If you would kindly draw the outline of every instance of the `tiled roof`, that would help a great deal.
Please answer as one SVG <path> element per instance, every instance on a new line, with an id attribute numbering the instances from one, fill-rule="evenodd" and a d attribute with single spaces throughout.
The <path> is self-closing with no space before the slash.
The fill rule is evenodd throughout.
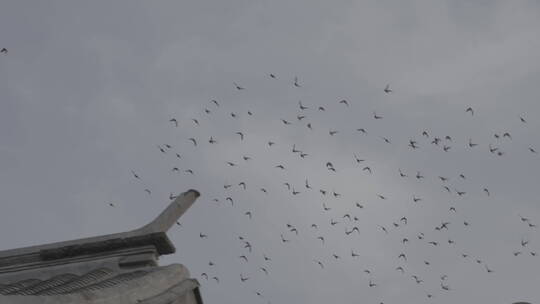
<path id="1" fill-rule="evenodd" d="M 141 228 L 126 232 L 57 243 L 0 251 L 0 304 L 7 304 L 121 304 L 202 304 L 197 281 L 189 278 L 189 271 L 183 265 L 177 264 L 158 266 L 159 256 L 172 253 L 176 250 L 166 233 L 194 202 L 200 194 L 193 189 L 181 194 L 154 220 Z"/>
<path id="2" fill-rule="evenodd" d="M 57 275 L 46 280 L 32 279 L 28 279 L 5 285 L 0 285 L 0 295 L 56 295 L 76 293 L 92 290 L 98 290 L 104 288 L 109 288 L 121 283 L 135 279 L 146 275 L 149 271 L 142 270 L 120 273 L 116 273 L 112 270 L 107 268 L 99 268 L 82 275 L 77 275 L 68 273 Z"/>
<path id="3" fill-rule="evenodd" d="M 48 278 L 40 279 L 29 277 L 0 285 L 0 303 L 19 304 L 40 304 L 44 303 L 69 304 L 93 303 L 108 304 L 172 304 L 202 304 L 197 281 L 189 278 L 189 273 L 184 266 L 177 264 L 167 266 L 149 267 L 142 269 L 129 270 L 113 269 L 105 267 L 100 267 L 79 275 L 71 273 L 61 273 Z"/>

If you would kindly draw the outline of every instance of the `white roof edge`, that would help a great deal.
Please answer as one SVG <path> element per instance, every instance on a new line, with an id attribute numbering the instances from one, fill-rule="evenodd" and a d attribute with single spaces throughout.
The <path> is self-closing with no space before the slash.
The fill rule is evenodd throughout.
<path id="1" fill-rule="evenodd" d="M 57 248 L 74 245 L 101 242 L 113 239 L 124 238 L 147 235 L 152 233 L 167 232 L 195 201 L 201 194 L 196 190 L 191 189 L 178 195 L 176 199 L 170 203 L 168 207 L 155 219 L 150 223 L 140 228 L 125 232 L 99 236 L 46 244 L 19 248 L 0 251 L 0 259 L 11 257 L 26 255 L 30 255 L 38 253 L 42 250 Z"/>

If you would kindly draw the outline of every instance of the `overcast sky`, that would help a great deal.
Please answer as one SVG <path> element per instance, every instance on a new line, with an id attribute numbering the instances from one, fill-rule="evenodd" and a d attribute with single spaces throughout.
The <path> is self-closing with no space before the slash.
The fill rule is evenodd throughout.
<path id="1" fill-rule="evenodd" d="M 346 1 L 235 0 L 221 1 L 5 1 L 0 10 L 0 48 L 8 48 L 8 55 L 0 54 L 0 191 L 3 200 L 0 215 L 0 250 L 130 230 L 146 224 L 167 206 L 169 194 L 196 188 L 203 195 L 169 234 L 178 249 L 176 254 L 163 258 L 161 264 L 183 263 L 199 281 L 205 303 L 464 303 L 510 303 L 517 300 L 540 301 L 540 226 L 540 209 L 537 190 L 540 173 L 540 152 L 540 110 L 538 88 L 540 81 L 540 5 L 533 1 Z M 221 278 L 219 283 L 200 277 L 202 272 Z M 307 154 L 304 158 L 292 152 L 293 146 Z M 249 253 L 239 236 L 253 244 Z M 447 229 L 434 230 L 444 222 L 450 222 Z M 409 140 L 417 141 L 418 149 L 409 148 Z M 436 136 L 442 139 L 440 145 L 430 144 Z M 361 233 L 343 233 L 357 226 Z M 332 162 L 336 172 L 327 169 L 326 162 Z M 348 213 L 358 221 L 342 218 Z M 382 91 L 388 83 L 392 93 Z M 168 121 L 176 117 L 179 127 Z M 301 111 L 298 102 L 310 108 Z M 297 236 L 286 224 L 298 229 Z M 445 184 L 437 176 L 450 178 Z M 239 275 L 251 278 L 242 283 Z M 134 179 L 132 169 L 142 178 Z M 237 90 L 233 82 L 246 89 Z M 424 281 L 417 284 L 413 275 Z M 188 139 L 196 138 L 196 147 Z"/>

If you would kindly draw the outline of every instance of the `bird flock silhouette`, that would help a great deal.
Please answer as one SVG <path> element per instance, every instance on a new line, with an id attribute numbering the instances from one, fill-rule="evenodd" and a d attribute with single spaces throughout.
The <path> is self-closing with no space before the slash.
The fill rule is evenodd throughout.
<path id="1" fill-rule="evenodd" d="M 353 245 L 359 241 L 351 237 L 372 233 L 377 238 L 395 235 L 392 241 L 399 244 L 400 251 L 393 254 L 392 269 L 405 280 L 411 280 L 428 300 L 453 290 L 448 274 L 429 270 L 434 266 L 428 257 L 409 256 L 408 252 L 410 247 L 430 246 L 444 250 L 451 249 L 454 255 L 472 265 L 478 265 L 486 275 L 497 275 L 497 270 L 480 256 L 473 256 L 467 248 L 459 247 L 459 240 L 450 237 L 448 232 L 452 230 L 466 231 L 473 225 L 454 203 L 435 203 L 447 210 L 445 215 L 436 226 L 429 226 L 416 219 L 423 231 L 412 231 L 407 229 L 410 222 L 409 216 L 404 215 L 392 218 L 369 229 L 362 227 L 362 217 L 369 217 L 369 204 L 355 197 L 348 197 L 337 191 L 334 185 L 316 185 L 309 176 L 301 181 L 288 181 L 285 175 L 276 172 L 298 171 L 284 160 L 266 169 L 276 171 L 274 184 L 270 185 L 251 185 L 249 179 L 239 179 L 223 185 L 223 192 L 211 199 L 212 203 L 235 209 L 254 225 L 252 219 L 257 216 L 256 210 L 236 206 L 237 199 L 249 190 L 267 196 L 271 190 L 287 197 L 291 202 L 306 193 L 316 194 L 320 200 L 308 207 L 321 215 L 306 227 L 286 222 L 282 227 L 273 227 L 278 242 L 285 246 L 303 239 L 312 239 L 319 243 L 322 252 L 312 252 L 308 255 L 314 267 L 323 271 L 332 263 L 359 263 L 365 258 L 360 250 L 355 250 Z M 470 137 L 460 142 L 450 135 L 436 135 L 427 130 L 412 135 L 408 141 L 397 143 L 386 136 L 375 135 L 376 131 L 360 127 L 349 130 L 317 130 L 318 119 L 332 108 L 332 111 L 351 111 L 352 101 L 338 98 L 333 104 L 316 105 L 301 101 L 297 102 L 297 113 L 291 118 L 276 117 L 275 121 L 281 124 L 281 129 L 271 130 L 278 133 L 287 132 L 286 128 L 295 128 L 301 132 L 319 132 L 320 136 L 338 137 L 340 133 L 351 132 L 363 137 L 373 137 L 387 145 L 405 145 L 412 151 L 432 147 L 431 153 L 451 153 L 453 147 L 460 145 L 468 149 L 481 149 L 495 157 L 503 157 L 506 153 L 501 142 L 514 140 L 509 130 L 495 134 L 484 147 Z M 174 158 L 175 165 L 171 165 L 170 172 L 190 176 L 197 174 L 194 163 L 176 165 L 184 160 L 181 151 L 188 148 L 209 150 L 211 146 L 220 146 L 220 141 L 214 136 L 204 137 L 196 131 L 198 126 L 215 115 L 238 120 L 245 116 L 250 117 L 249 124 L 257 124 L 256 114 L 248 110 L 243 113 L 231 111 L 215 98 L 201 107 L 201 116 L 184 119 L 169 116 L 166 120 L 169 128 L 189 128 L 192 136 L 169 143 L 156 144 L 156 152 Z M 206 266 L 207 270 L 198 275 L 201 282 L 208 288 L 225 280 L 234 280 L 243 285 L 254 276 L 272 276 L 272 253 L 257 251 L 258 242 L 238 234 L 238 242 L 232 249 L 238 251 L 237 260 L 249 266 L 250 272 L 218 274 L 214 271 L 216 262 L 210 260 Z M 464 173 L 453 176 L 442 175 L 426 176 L 421 169 L 407 170 L 395 167 L 395 178 L 422 183 L 428 179 L 435 181 L 440 193 L 449 196 L 450 200 L 466 199 L 470 192 L 482 193 L 487 199 L 493 194 L 488 187 L 471 187 L 466 191 L 457 186 L 468 178 Z M 369 177 L 374 175 L 376 168 L 370 160 L 354 152 L 350 153 L 350 162 L 342 163 L 332 160 L 321 161 L 315 155 L 319 151 L 305 151 L 293 143 L 288 153 L 330 174 L 339 175 L 341 171 L 354 170 Z M 242 145 L 251 138 L 247 126 L 242 130 L 225 130 L 221 131 L 231 133 L 238 145 L 237 160 L 226 161 L 222 166 L 227 170 L 245 166 L 273 154 L 272 148 L 287 145 L 270 139 L 265 142 L 266 155 L 250 155 L 241 149 Z M 358 282 L 371 289 L 384 288 L 383 280 L 375 270 L 377 264 L 362 268 L 363 279 Z M 523 256 L 534 259 L 538 253 L 530 247 L 531 238 L 521 237 L 513 251 L 508 253 L 516 258 Z M 328 238 L 340 235 L 339 243 L 352 244 L 348 252 L 338 252 L 328 246 Z M 131 176 L 149 197 L 154 193 L 144 182 L 144 176 L 136 169 L 131 169 Z M 527 216 L 519 214 L 514 220 L 521 223 L 524 229 L 535 230 L 538 224 Z M 411 260 L 418 260 L 426 268 L 423 277 L 407 269 Z M 249 289 L 261 301 L 271 303 L 269 295 L 265 294 L 263 286 Z M 407 202 L 413 206 L 420 206 L 425 203 L 421 195 L 412 192 Z M 295 75 L 292 81 L 281 84 L 300 90 L 306 88 Z M 371 200 L 384 202 L 396 199 L 385 193 L 376 193 Z M 234 81 L 231 88 L 240 94 L 249 88 Z M 197 237 L 207 242 L 213 242 L 210 233 L 199 231 Z M 397 94 L 388 83 L 380 92 L 386 95 Z M 385 118 L 383 114 L 373 111 L 371 119 L 384 122 Z M 424 288 L 426 280 L 437 281 L 438 288 Z M 461 114 L 475 117 L 475 109 L 468 107 Z M 527 153 L 534 155 L 538 153 L 532 145 L 527 144 Z M 275 81 L 279 79 L 274 73 L 269 73 L 266 81 Z M 519 122 L 526 128 L 527 120 L 522 116 L 518 116 Z M 173 192 L 167 197 L 171 200 L 177 198 Z M 107 202 L 109 207 L 116 208 L 116 203 Z M 1 48 L 0 53 L 7 54 L 7 48 Z M 328 230 L 341 231 L 330 235 Z M 176 224 L 183 229 L 181 222 Z"/>
<path id="2" fill-rule="evenodd" d="M 429 299 L 454 291 L 448 274 L 436 272 L 429 257 L 409 256 L 409 248 L 423 246 L 452 251 L 454 256 L 476 267 L 487 275 L 497 275 L 497 269 L 482 257 L 468 253 L 472 249 L 460 247 L 460 240 L 451 237 L 449 231 L 458 230 L 466 233 L 475 223 L 468 220 L 466 214 L 462 214 L 456 200 L 465 201 L 470 194 L 483 195 L 487 200 L 494 194 L 489 187 L 469 185 L 463 190 L 465 183 L 469 178 L 464 172 L 455 176 L 443 175 L 427 176 L 421 168 L 413 169 L 395 168 L 394 178 L 421 183 L 431 180 L 445 197 L 444 202 L 426 202 L 421 194 L 413 193 L 406 200 L 413 208 L 428 204 L 435 204 L 446 211 L 439 224 L 430 227 L 417 218 L 416 223 L 422 227 L 422 231 L 412 231 L 407 228 L 411 221 L 407 214 L 392 218 L 369 229 L 362 227 L 362 217 L 369 217 L 369 204 L 394 203 L 399 200 L 386 193 L 376 193 L 370 200 L 348 197 L 337 190 L 337 185 L 315 184 L 316 178 L 307 177 L 301 181 L 287 181 L 287 172 L 303 173 L 288 161 L 284 160 L 266 168 L 275 171 L 273 185 L 253 185 L 248 178 L 239 178 L 223 185 L 222 192 L 210 199 L 212 203 L 234 209 L 246 218 L 248 225 L 257 225 L 253 219 L 258 216 L 256 208 L 238 207 L 237 200 L 249 190 L 252 196 L 261 195 L 265 197 L 276 192 L 288 198 L 292 205 L 298 197 L 307 193 L 316 194 L 320 200 L 311 204 L 309 208 L 322 215 L 305 227 L 292 223 L 273 228 L 278 242 L 283 246 L 305 239 L 312 239 L 320 244 L 321 252 L 308 254 L 313 266 L 323 272 L 332 263 L 360 263 L 364 258 L 361 251 L 354 249 L 355 237 L 364 234 L 371 234 L 378 238 L 394 235 L 392 241 L 399 244 L 400 251 L 394 254 L 392 270 L 401 276 L 403 280 L 410 280 Z M 338 137 L 342 133 L 351 133 L 381 141 L 383 145 L 404 145 L 413 152 L 430 149 L 430 153 L 450 153 L 454 147 L 475 150 L 497 157 L 505 157 L 506 151 L 501 147 L 513 139 L 510 131 L 499 132 L 481 142 L 491 142 L 483 145 L 471 138 L 458 139 L 449 134 L 435 135 L 427 129 L 412 135 L 407 141 L 397 142 L 386 136 L 377 135 L 376 129 L 370 130 L 360 127 L 349 130 L 330 129 L 326 130 L 317 129 L 319 119 L 329 111 L 351 111 L 353 104 L 351 100 L 336 98 L 335 102 L 317 105 L 302 101 L 297 102 L 297 111 L 293 118 L 275 117 L 276 123 L 282 125 L 271 131 L 279 133 L 291 128 L 307 134 L 317 132 L 321 136 Z M 306 151 L 294 142 L 291 146 L 273 139 L 266 140 L 264 146 L 267 155 L 252 155 L 241 148 L 250 138 L 249 128 L 226 130 L 219 126 L 222 132 L 229 133 L 238 148 L 236 158 L 223 162 L 223 170 L 233 170 L 238 167 L 243 167 L 273 155 L 276 145 L 288 150 L 289 155 L 338 177 L 342 171 L 354 170 L 368 177 L 374 176 L 377 169 L 375 163 L 355 152 L 350 153 L 350 162 L 344 163 L 331 159 L 320 162 L 320 157 L 314 157 L 319 151 Z M 200 116 L 188 118 L 168 117 L 164 119 L 168 128 L 186 128 L 192 135 L 183 139 L 174 139 L 169 143 L 157 144 L 156 153 L 169 156 L 177 163 L 183 161 L 182 150 L 187 149 L 219 151 L 220 139 L 215 136 L 206 137 L 198 132 L 198 127 L 206 121 L 211 121 L 213 116 L 231 119 L 252 118 L 243 124 L 257 124 L 256 114 L 249 110 L 234 112 L 214 98 L 200 108 Z M 200 281 L 208 288 L 225 280 L 235 280 L 242 285 L 255 276 L 272 276 L 272 253 L 257 251 L 258 242 L 238 234 L 238 243 L 232 247 L 237 251 L 237 261 L 249 266 L 249 272 L 216 274 L 214 261 L 209 261 L 204 272 L 199 274 Z M 383 280 L 376 271 L 376 264 L 362 268 L 363 277 L 359 284 L 365 284 L 369 289 L 384 288 Z M 535 258 L 538 252 L 530 248 L 530 239 L 523 236 L 509 256 Z M 172 164 L 170 170 L 173 174 L 197 175 L 196 163 L 185 163 L 181 166 Z M 337 236 L 328 233 L 329 229 L 338 233 L 340 243 L 351 244 L 351 250 L 339 252 L 328 246 L 328 238 Z M 537 226 L 535 220 L 521 214 L 514 219 L 521 223 L 524 230 L 535 230 Z M 263 286 L 248 289 L 262 301 L 271 302 Z M 295 76 L 291 81 L 282 83 L 296 90 L 306 89 L 299 77 Z M 422 275 L 412 272 L 407 265 L 415 260 L 426 268 Z M 233 82 L 231 90 L 241 94 L 250 88 L 238 82 Z M 474 107 L 466 107 L 461 115 L 474 119 L 476 113 Z M 199 231 L 197 236 L 206 242 L 212 242 L 211 232 Z M 381 95 L 399 94 L 388 84 L 381 88 Z M 383 124 L 386 116 L 382 113 L 373 111 L 371 118 Z M 134 168 L 131 172 L 132 178 L 140 182 L 145 178 Z M 526 152 L 533 157 L 538 153 L 532 145 L 527 144 Z M 522 114 L 515 118 L 526 129 L 527 121 Z M 274 73 L 269 73 L 266 81 L 275 81 L 279 79 Z M 141 190 L 152 196 L 152 190 L 144 185 Z M 428 279 L 432 284 L 430 288 L 424 286 Z M 169 193 L 169 199 L 175 199 L 175 194 Z M 434 280 L 438 288 L 432 288 Z"/>

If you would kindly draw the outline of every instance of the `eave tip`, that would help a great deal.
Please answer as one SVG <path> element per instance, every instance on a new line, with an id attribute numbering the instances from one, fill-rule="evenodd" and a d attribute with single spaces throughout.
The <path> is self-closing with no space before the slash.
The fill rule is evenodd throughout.
<path id="1" fill-rule="evenodd" d="M 192 189 L 189 190 L 185 193 L 187 194 L 191 193 L 190 192 L 194 194 L 197 199 L 200 195 L 200 192 L 196 190 Z"/>

